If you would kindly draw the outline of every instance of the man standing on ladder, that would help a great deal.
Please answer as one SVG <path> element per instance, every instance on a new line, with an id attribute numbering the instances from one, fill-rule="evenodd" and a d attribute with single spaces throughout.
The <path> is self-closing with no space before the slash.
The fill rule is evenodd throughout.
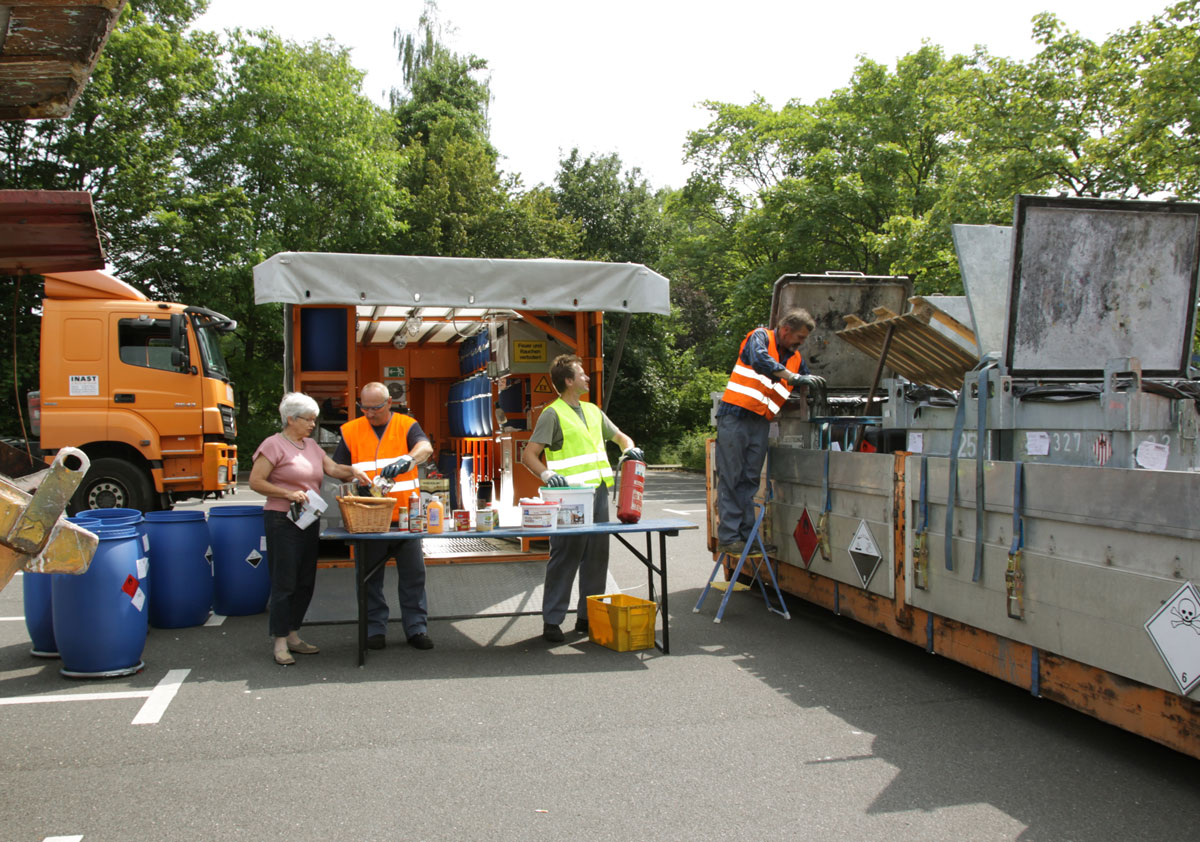
<path id="1" fill-rule="evenodd" d="M 594 488 L 593 523 L 609 521 L 608 490 L 614 484 L 614 474 L 605 449 L 605 442 L 611 440 L 622 449 L 622 459 L 645 460 L 632 439 L 617 428 L 598 406 L 580 399 L 589 391 L 589 379 L 578 356 L 561 354 L 554 360 L 550 372 L 552 384 L 560 396 L 542 411 L 522 455 L 522 463 L 548 487 L 587 486 Z M 586 597 L 606 592 L 610 537 L 606 534 L 552 535 L 543 596 L 543 638 L 552 644 L 565 641 L 561 626 L 568 610 L 572 585 L 578 570 L 579 576 L 576 633 L 588 633 Z"/>
<path id="2" fill-rule="evenodd" d="M 769 428 L 795 385 L 824 385 L 824 379 L 810 373 L 798 350 L 816 325 L 807 310 L 793 309 L 783 315 L 775 329 L 757 328 L 747 333 L 716 412 L 716 465 L 718 473 L 718 552 L 740 557 L 755 522 L 754 500 L 767 452 Z M 767 553 L 775 552 L 774 546 L 766 546 Z"/>

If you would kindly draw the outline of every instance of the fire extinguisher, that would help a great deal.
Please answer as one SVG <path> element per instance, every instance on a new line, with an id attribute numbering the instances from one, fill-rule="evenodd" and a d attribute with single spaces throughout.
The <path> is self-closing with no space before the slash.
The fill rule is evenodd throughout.
<path id="1" fill-rule="evenodd" d="M 626 459 L 619 464 L 617 516 L 622 523 L 638 523 L 642 513 L 646 466 L 645 462 L 630 459 Z"/>

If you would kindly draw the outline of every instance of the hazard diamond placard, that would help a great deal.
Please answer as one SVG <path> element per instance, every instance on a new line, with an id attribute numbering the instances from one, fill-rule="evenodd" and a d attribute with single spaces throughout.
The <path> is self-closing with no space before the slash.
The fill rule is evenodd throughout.
<path id="1" fill-rule="evenodd" d="M 1179 588 L 1171 598 L 1167 600 L 1145 624 L 1145 628 L 1183 694 L 1186 695 L 1200 683 L 1200 595 L 1190 581 Z"/>
<path id="2" fill-rule="evenodd" d="M 805 568 L 809 566 L 819 546 L 819 537 L 806 507 L 802 513 L 793 532 L 793 536 L 797 547 L 800 552 Z"/>
<path id="3" fill-rule="evenodd" d="M 850 555 L 856 569 L 863 583 L 863 588 L 867 587 L 881 561 L 881 554 L 866 521 L 862 520 L 848 549 Z"/>

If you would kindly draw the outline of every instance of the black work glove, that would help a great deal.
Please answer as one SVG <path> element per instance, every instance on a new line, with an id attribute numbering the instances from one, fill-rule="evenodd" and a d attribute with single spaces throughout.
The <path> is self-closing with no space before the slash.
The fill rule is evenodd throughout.
<path id="1" fill-rule="evenodd" d="M 797 387 L 803 385 L 812 388 L 816 388 L 825 389 L 825 379 L 819 375 L 793 373 L 790 378 L 790 382 L 793 387 Z"/>
<path id="2" fill-rule="evenodd" d="M 620 459 L 621 463 L 627 460 L 645 462 L 644 452 L 639 448 L 635 446 L 623 452 Z"/>
<path id="3" fill-rule="evenodd" d="M 549 471 L 547 476 L 543 480 L 545 486 L 553 488 L 562 488 L 570 486 L 567 478 L 553 471 Z"/>
<path id="4" fill-rule="evenodd" d="M 394 462 L 386 466 L 380 471 L 380 475 L 390 481 L 400 474 L 406 473 L 411 470 L 413 463 L 413 459 L 406 455 L 401 457 Z"/>

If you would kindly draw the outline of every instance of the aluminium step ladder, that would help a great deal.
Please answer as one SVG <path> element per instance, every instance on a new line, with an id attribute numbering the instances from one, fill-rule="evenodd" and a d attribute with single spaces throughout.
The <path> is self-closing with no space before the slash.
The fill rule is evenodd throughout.
<path id="1" fill-rule="evenodd" d="M 693 611 L 697 614 L 711 589 L 725 590 L 713 622 L 720 623 L 731 594 L 736 590 L 751 590 L 756 581 L 759 585 L 767 609 L 789 620 L 790 615 L 778 584 L 773 564 L 761 538 L 761 526 L 767 504 L 772 497 L 771 484 L 768 479 L 765 499 L 762 503 L 754 502 L 757 513 L 749 538 L 739 557 L 728 582 L 715 582 L 718 571 L 722 570 L 730 553 L 719 553 L 712 571 Z M 752 578 L 749 586 L 739 583 L 738 578 L 749 559 L 751 560 Z M 779 607 L 773 603 L 762 574 L 764 568 L 768 575 Z"/>

